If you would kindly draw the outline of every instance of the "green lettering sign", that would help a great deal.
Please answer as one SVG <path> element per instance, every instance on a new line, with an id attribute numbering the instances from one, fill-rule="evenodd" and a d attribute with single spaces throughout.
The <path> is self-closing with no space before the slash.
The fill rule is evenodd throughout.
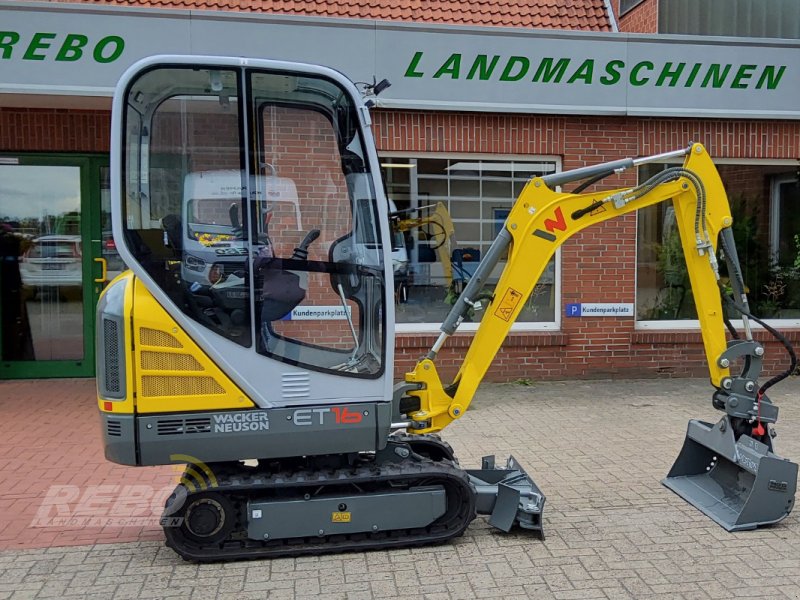
<path id="1" fill-rule="evenodd" d="M 37 50 L 45 50 L 50 47 L 50 41 L 56 37 L 56 33 L 35 33 L 32 38 L 23 57 L 23 60 L 35 60 L 40 61 L 45 60 L 46 56 L 45 54 L 37 54 Z"/>
<path id="2" fill-rule="evenodd" d="M 567 83 L 571 84 L 581 79 L 586 84 L 591 84 L 593 75 L 594 61 L 593 59 L 586 59 L 569 79 Z"/>
<path id="3" fill-rule="evenodd" d="M 662 69 L 656 82 L 656 86 L 662 86 L 665 81 L 669 78 L 669 87 L 673 87 L 677 84 L 681 74 L 685 66 L 685 63 L 679 63 L 675 69 L 671 69 L 673 63 L 667 62 Z"/>
<path id="4" fill-rule="evenodd" d="M 94 48 L 93 56 L 96 62 L 101 63 L 109 63 L 119 58 L 124 49 L 124 40 L 118 36 L 108 36 L 101 39 Z M 105 51 L 110 47 L 110 52 Z"/>
<path id="5" fill-rule="evenodd" d="M 710 65 L 705 77 L 700 87 L 706 88 L 711 83 L 713 88 L 721 88 L 731 68 L 730 64 L 725 65 L 724 69 L 720 64 L 714 63 Z"/>
<path id="6" fill-rule="evenodd" d="M 523 78 L 529 70 L 530 64 L 529 58 L 517 56 L 512 56 L 508 61 L 500 77 L 500 81 L 517 81 Z M 514 69 L 517 69 L 517 73 L 513 73 Z"/>
<path id="7" fill-rule="evenodd" d="M 537 82 L 541 81 L 547 83 L 554 81 L 559 84 L 570 62 L 570 59 L 564 58 L 558 60 L 555 66 L 553 66 L 553 58 L 546 57 L 542 59 L 532 81 Z"/>
<path id="8" fill-rule="evenodd" d="M 460 70 L 461 54 L 452 54 L 433 76 L 436 79 L 448 74 L 453 79 L 458 79 L 460 74 Z"/>
<path id="9" fill-rule="evenodd" d="M 702 67 L 702 63 L 695 63 L 684 86 L 685 87 L 692 87 L 697 75 Z"/>
<path id="10" fill-rule="evenodd" d="M 643 60 L 628 67 L 624 59 L 613 59 L 601 64 L 588 57 L 579 63 L 577 59 L 544 57 L 535 65 L 530 57 L 516 55 L 505 57 L 501 55 L 477 54 L 472 57 L 459 53 L 453 53 L 446 58 L 430 78 L 434 79 L 447 78 L 455 80 L 461 78 L 463 62 L 465 69 L 465 80 L 474 81 L 517 82 L 533 73 L 530 81 L 534 83 L 575 84 L 613 86 L 617 85 L 698 88 L 764 89 L 771 90 L 777 89 L 787 69 L 786 65 L 725 64 L 697 62 L 693 63 Z M 77 60 L 87 42 L 86 37 L 71 33 L 64 41 L 56 60 Z M 405 77 L 422 78 L 427 74 L 420 66 L 424 56 L 423 51 L 416 51 L 406 69 Z M 121 51 L 123 41 L 117 37 L 113 51 L 103 53 L 97 49 L 112 42 L 110 37 L 102 39 L 94 51 L 96 60 L 99 52 L 103 62 L 116 58 Z M 8 57 L 19 38 L 11 32 L 0 32 L 0 57 Z M 599 70 L 598 79 L 594 79 L 595 69 Z"/>
<path id="11" fill-rule="evenodd" d="M 84 58 L 86 49 L 90 46 L 90 40 L 87 35 L 76 33 L 60 34 L 49 32 L 36 32 L 31 35 L 27 46 L 22 45 L 25 49 L 21 56 L 17 55 L 17 59 L 29 61 L 44 61 L 49 59 L 59 62 L 74 62 Z M 99 40 L 93 47 L 92 56 L 95 61 L 102 64 L 112 62 L 118 59 L 124 51 L 125 43 L 122 37 L 114 35 L 109 35 Z M 20 32 L 10 31 L 0 31 L 0 59 L 11 59 L 14 55 L 14 47 L 19 44 L 21 37 Z M 52 42 L 62 35 L 64 36 L 55 55 L 47 50 L 57 46 Z"/>
<path id="12" fill-rule="evenodd" d="M 83 56 L 83 49 L 89 41 L 87 36 L 79 34 L 68 34 L 65 39 L 55 59 L 57 61 L 77 61 Z"/>
<path id="13" fill-rule="evenodd" d="M 731 84 L 731 88 L 736 89 L 746 89 L 748 86 L 744 81 L 751 78 L 752 74 L 751 72 L 757 68 L 757 65 L 741 65 L 737 71 Z"/>
<path id="14" fill-rule="evenodd" d="M 630 83 L 634 86 L 640 86 L 644 85 L 649 81 L 649 77 L 639 77 L 639 73 L 644 69 L 651 71 L 654 69 L 654 64 L 649 61 L 644 61 L 636 64 L 632 69 L 630 75 Z"/>
<path id="15" fill-rule="evenodd" d="M 416 78 L 423 77 L 424 73 L 416 70 L 422 57 L 424 53 L 418 50 L 415 54 L 405 72 L 405 77 L 414 77 Z"/>
<path id="16" fill-rule="evenodd" d="M 11 58 L 13 46 L 19 41 L 20 37 L 19 33 L 11 31 L 2 31 L 0 34 L 0 51 L 2 51 L 2 59 L 9 59 Z"/>
<path id="17" fill-rule="evenodd" d="M 617 83 L 620 81 L 621 77 L 620 69 L 624 67 L 625 65 L 624 61 L 620 60 L 613 60 L 606 64 L 605 69 L 606 75 L 600 77 L 600 83 L 604 85 L 612 85 Z"/>
<path id="18" fill-rule="evenodd" d="M 476 73 L 481 81 L 485 81 L 489 79 L 497 64 L 500 58 L 497 54 L 492 57 L 491 61 L 487 66 L 487 55 L 478 55 L 469 71 L 467 78 L 469 80 L 473 79 Z"/>
<path id="19" fill-rule="evenodd" d="M 767 89 L 772 90 L 776 89 L 787 67 L 781 65 L 776 74 L 774 65 L 767 65 L 764 69 L 760 78 L 756 86 L 756 89 L 762 89 L 765 83 L 767 85 Z"/>

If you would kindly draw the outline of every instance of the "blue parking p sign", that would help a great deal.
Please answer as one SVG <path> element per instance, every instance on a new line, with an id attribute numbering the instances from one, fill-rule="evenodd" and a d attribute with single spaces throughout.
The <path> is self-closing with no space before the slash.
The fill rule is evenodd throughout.
<path id="1" fill-rule="evenodd" d="M 565 317 L 635 317 L 634 303 L 599 303 L 583 302 L 581 303 L 569 303 L 565 304 Z"/>

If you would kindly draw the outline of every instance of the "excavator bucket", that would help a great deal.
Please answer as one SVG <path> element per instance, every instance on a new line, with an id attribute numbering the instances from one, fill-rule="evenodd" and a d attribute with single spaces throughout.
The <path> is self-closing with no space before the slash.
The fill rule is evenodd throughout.
<path id="1" fill-rule="evenodd" d="M 690 420 L 684 445 L 670 472 L 662 483 L 727 530 L 732 531 L 751 530 L 760 526 L 774 524 L 785 518 L 792 510 L 797 483 L 798 465 L 773 453 L 770 447 L 747 435 L 742 435 L 736 440 L 729 417 L 725 416 L 716 425 L 696 420 Z"/>

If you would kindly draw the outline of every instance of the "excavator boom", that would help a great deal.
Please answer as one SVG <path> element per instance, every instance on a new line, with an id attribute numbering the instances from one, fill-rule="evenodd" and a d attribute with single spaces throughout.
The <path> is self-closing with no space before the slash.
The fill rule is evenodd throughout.
<path id="1" fill-rule="evenodd" d="M 694 144 L 685 149 L 646 158 L 626 159 L 533 179 L 527 184 L 511 211 L 502 230 L 441 327 L 441 333 L 430 352 L 406 376 L 407 394 L 416 400 L 408 411 L 410 430 L 420 434 L 436 432 L 462 417 L 516 318 L 557 247 L 586 227 L 671 199 L 697 311 L 713 393 L 713 406 L 727 413 L 717 425 L 691 420 L 683 451 L 663 483 L 729 530 L 748 529 L 782 520 L 793 508 L 798 466 L 773 454 L 769 425 L 777 420 L 777 410 L 764 393 L 776 378 L 758 388 L 757 381 L 765 349 L 753 340 L 749 324 L 750 314 L 731 229 L 733 221 L 724 186 L 712 161 L 702 144 Z M 478 298 L 494 267 L 507 255 L 507 261 L 479 327 L 454 380 L 445 387 L 436 369 L 435 358 L 449 336 L 454 333 L 469 308 L 478 307 Z M 587 193 L 556 192 L 556 186 L 615 173 L 641 164 L 683 158 L 683 166 L 669 168 L 633 188 Z M 720 288 L 720 268 L 716 257 L 721 243 L 734 295 L 729 301 L 741 314 L 747 339 L 727 340 Z M 731 364 L 739 358 L 744 363 L 741 374 L 731 376 Z M 786 340 L 792 363 L 784 375 L 793 372 L 797 362 Z"/>
<path id="2" fill-rule="evenodd" d="M 420 432 L 438 431 L 463 414 L 531 292 L 557 248 L 578 232 L 590 226 L 672 198 L 694 295 L 697 300 L 700 323 L 712 384 L 718 388 L 729 371 L 719 366 L 717 359 L 727 348 L 717 283 L 719 276 L 714 259 L 719 232 L 733 224 L 731 214 L 722 183 L 712 161 L 703 147 L 698 144 L 670 155 L 685 157 L 683 171 L 696 174 L 694 182 L 683 174 L 650 186 L 582 194 L 553 191 L 555 185 L 583 179 L 586 174 L 623 168 L 612 162 L 587 171 L 568 172 L 531 180 L 523 190 L 511 211 L 501 232 L 441 327 L 442 334 L 431 352 L 407 377 L 408 382 L 425 384 L 421 392 L 411 392 L 422 399 L 420 411 L 411 416 L 416 422 L 431 424 L 420 428 Z M 454 380 L 447 390 L 437 381 L 434 359 L 444 340 L 454 332 L 467 308 L 473 305 L 493 269 L 507 253 L 507 263 L 494 289 L 492 300 Z M 697 234 L 696 218 L 698 199 L 697 181 L 702 182 L 704 196 L 703 229 Z M 645 164 L 649 159 L 629 160 L 628 165 Z M 660 154 L 650 160 L 664 160 Z"/>

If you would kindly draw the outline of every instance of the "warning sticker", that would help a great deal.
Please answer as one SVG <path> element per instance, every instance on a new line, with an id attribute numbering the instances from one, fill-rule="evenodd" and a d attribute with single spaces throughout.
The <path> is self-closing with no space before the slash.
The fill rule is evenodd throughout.
<path id="1" fill-rule="evenodd" d="M 497 308 L 493 314 L 507 322 L 510 320 L 516 308 L 522 299 L 522 294 L 510 287 L 503 296 Z"/>
<path id="2" fill-rule="evenodd" d="M 332 522 L 347 523 L 351 522 L 351 512 L 332 512 Z"/>
<path id="3" fill-rule="evenodd" d="M 605 205 L 600 205 L 589 214 L 592 215 L 596 215 L 607 211 Z"/>

